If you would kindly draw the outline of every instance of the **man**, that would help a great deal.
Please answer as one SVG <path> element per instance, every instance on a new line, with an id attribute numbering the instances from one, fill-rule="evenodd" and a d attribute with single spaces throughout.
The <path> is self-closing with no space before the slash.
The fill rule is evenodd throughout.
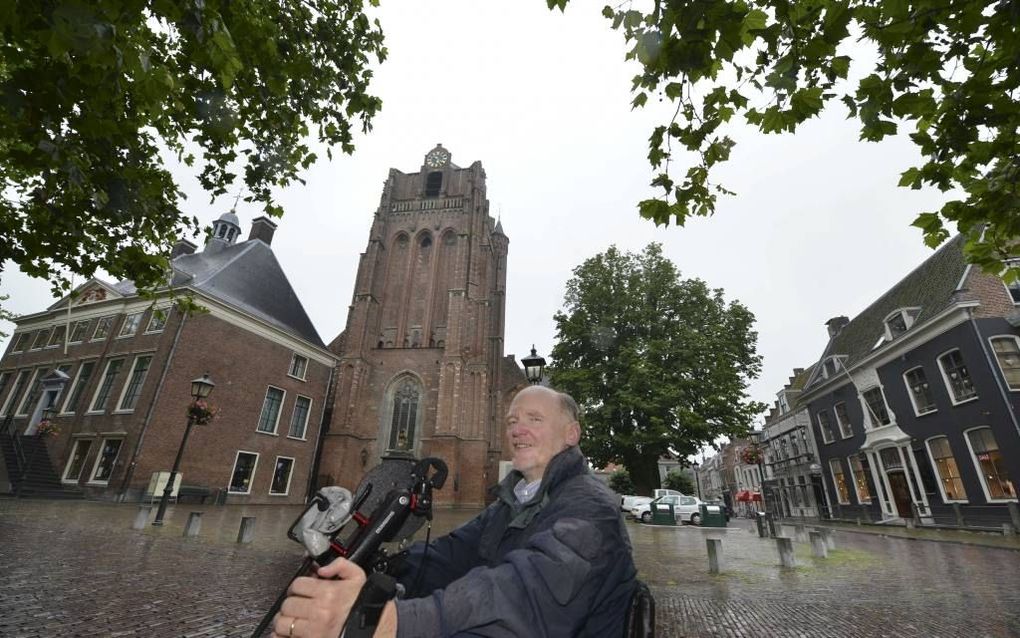
<path id="1" fill-rule="evenodd" d="M 588 471 L 587 462 L 577 446 L 581 435 L 576 404 L 568 395 L 534 385 L 517 393 L 507 413 L 507 435 L 515 468 L 498 487 L 498 499 L 473 520 L 429 545 L 427 553 L 422 542 L 412 547 L 408 560 L 413 569 L 400 581 L 408 587 L 408 597 L 386 604 L 375 637 L 425 638 L 467 635 L 476 636 L 558 637 L 623 636 L 625 617 L 636 583 L 630 544 L 614 495 Z M 290 594 L 274 621 L 274 637 L 337 638 L 366 577 L 360 568 L 343 558 L 317 571 L 320 578 L 299 578 L 291 585 Z"/>

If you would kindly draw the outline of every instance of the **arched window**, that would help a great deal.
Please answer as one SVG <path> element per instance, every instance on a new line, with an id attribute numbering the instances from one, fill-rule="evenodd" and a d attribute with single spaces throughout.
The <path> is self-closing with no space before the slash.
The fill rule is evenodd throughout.
<path id="1" fill-rule="evenodd" d="M 425 197 L 438 197 L 441 189 L 443 175 L 442 172 L 436 171 L 429 173 L 426 178 L 425 193 Z"/>
<path id="2" fill-rule="evenodd" d="M 397 382 L 392 394 L 390 426 L 388 449 L 392 451 L 402 451 L 409 452 L 413 451 L 418 420 L 421 393 L 419 384 L 412 376 L 405 376 Z"/>

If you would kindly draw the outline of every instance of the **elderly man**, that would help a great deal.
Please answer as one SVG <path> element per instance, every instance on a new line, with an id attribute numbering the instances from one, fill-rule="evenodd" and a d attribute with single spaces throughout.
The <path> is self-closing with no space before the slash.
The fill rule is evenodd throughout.
<path id="1" fill-rule="evenodd" d="M 374 635 L 383 637 L 510 636 L 524 637 L 623 636 L 627 608 L 636 584 L 630 544 L 614 495 L 592 475 L 578 446 L 580 435 L 577 406 L 571 396 L 535 385 L 519 392 L 512 402 L 507 415 L 507 434 L 515 468 L 498 487 L 498 500 L 471 521 L 431 544 L 426 555 L 424 543 L 414 544 L 408 557 L 412 570 L 400 580 L 408 587 L 408 597 L 387 604 Z M 366 577 L 360 568 L 347 560 L 339 559 L 318 571 L 319 578 L 297 578 L 273 625 L 276 637 L 337 638 Z"/>

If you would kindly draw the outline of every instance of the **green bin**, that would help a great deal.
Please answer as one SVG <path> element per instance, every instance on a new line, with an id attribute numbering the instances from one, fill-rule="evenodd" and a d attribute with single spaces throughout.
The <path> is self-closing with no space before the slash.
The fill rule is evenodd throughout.
<path id="1" fill-rule="evenodd" d="M 706 527 L 727 527 L 725 511 L 723 505 L 703 504 L 700 505 L 701 513 L 701 526 Z"/>
<path id="2" fill-rule="evenodd" d="M 652 514 L 652 524 L 657 525 L 666 525 L 675 526 L 676 522 L 674 510 L 674 506 L 670 503 L 652 502 L 650 506 Z"/>

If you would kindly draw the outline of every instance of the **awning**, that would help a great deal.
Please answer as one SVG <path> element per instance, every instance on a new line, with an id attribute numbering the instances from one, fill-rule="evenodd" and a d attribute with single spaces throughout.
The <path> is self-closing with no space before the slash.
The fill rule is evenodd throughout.
<path id="1" fill-rule="evenodd" d="M 752 500 L 751 493 L 747 490 L 741 490 L 736 493 L 735 499 L 739 502 L 748 502 Z"/>
<path id="2" fill-rule="evenodd" d="M 763 501 L 762 496 L 760 492 L 752 492 L 751 495 L 751 500 L 756 501 Z"/>

